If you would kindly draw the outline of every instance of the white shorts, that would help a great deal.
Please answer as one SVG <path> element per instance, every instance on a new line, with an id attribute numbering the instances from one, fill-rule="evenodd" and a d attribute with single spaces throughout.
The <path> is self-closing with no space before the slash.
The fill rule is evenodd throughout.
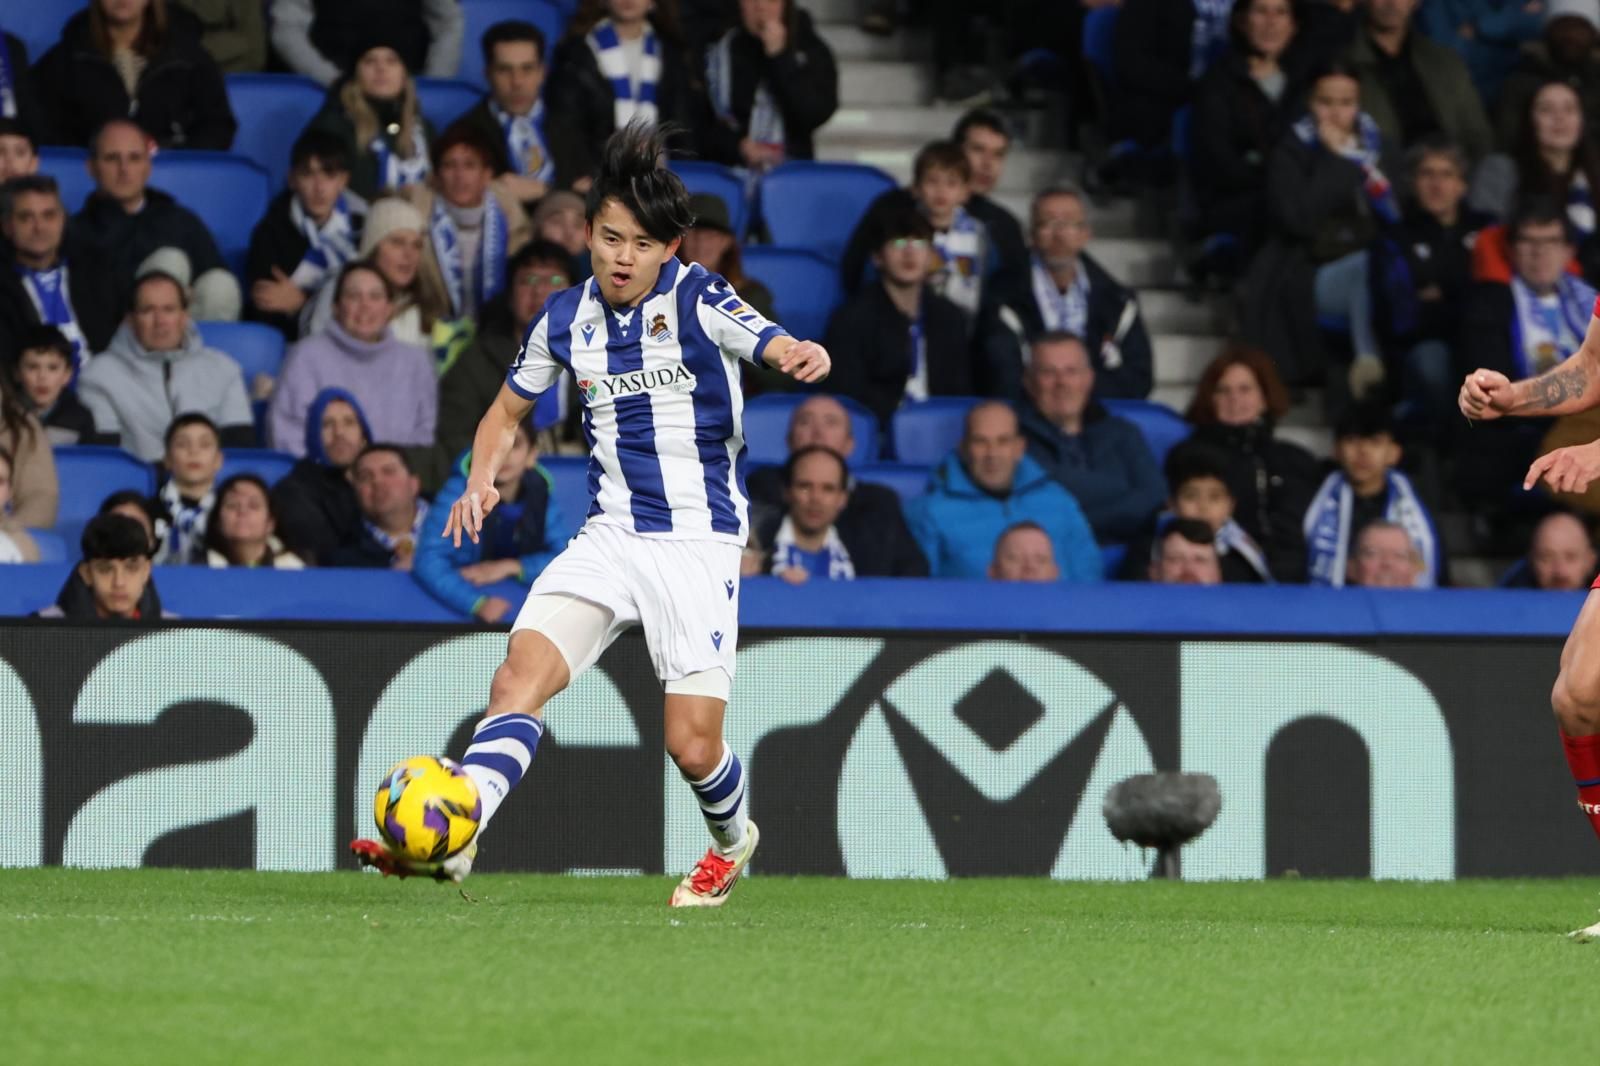
<path id="1" fill-rule="evenodd" d="M 534 629 L 551 638 L 566 659 L 573 679 L 591 664 L 627 627 L 642 625 L 652 663 L 659 679 L 668 683 L 710 670 L 723 670 L 731 684 L 736 662 L 741 546 L 721 541 L 668 539 L 641 536 L 614 524 L 589 522 L 536 579 L 511 631 Z M 546 622 L 550 605 L 539 596 L 566 594 L 602 607 L 612 615 L 607 631 L 592 630 L 580 638 L 586 646 L 573 648 L 574 635 Z"/>

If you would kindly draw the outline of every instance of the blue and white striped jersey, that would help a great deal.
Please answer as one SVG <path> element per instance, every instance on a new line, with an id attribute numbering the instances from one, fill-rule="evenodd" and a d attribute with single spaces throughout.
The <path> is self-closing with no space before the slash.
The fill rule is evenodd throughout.
<path id="1" fill-rule="evenodd" d="M 596 279 L 552 295 L 531 327 L 507 378 L 510 389 L 530 400 L 556 383 L 563 369 L 573 373 L 584 408 L 583 427 L 590 450 L 588 520 L 619 525 L 643 535 L 679 539 L 710 539 L 745 545 L 748 535 L 739 359 L 758 362 L 771 338 L 787 334 L 742 301 L 722 277 L 671 258 L 663 267 L 657 285 L 640 305 L 620 314 L 601 297 Z"/>

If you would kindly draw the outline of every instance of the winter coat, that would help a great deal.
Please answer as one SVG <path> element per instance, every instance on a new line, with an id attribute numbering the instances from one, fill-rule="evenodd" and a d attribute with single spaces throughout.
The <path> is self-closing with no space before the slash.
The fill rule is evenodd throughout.
<path id="1" fill-rule="evenodd" d="M 308 410 L 321 392 L 329 387 L 343 389 L 357 397 L 375 435 L 369 442 L 416 446 L 433 441 L 438 401 L 438 383 L 431 356 L 421 348 L 395 340 L 388 329 L 378 342 L 361 341 L 351 336 L 335 321 L 321 333 L 298 342 L 287 354 L 271 404 L 268 419 L 269 438 L 276 449 L 304 456 Z"/>
<path id="2" fill-rule="evenodd" d="M 164 436 L 172 420 L 180 414 L 194 412 L 205 414 L 222 430 L 224 447 L 254 444 L 255 435 L 252 412 L 239 365 L 222 352 L 205 347 L 193 323 L 187 325 L 179 348 L 171 351 L 151 351 L 139 343 L 130 324 L 125 322 L 116 332 L 108 349 L 90 359 L 79 376 L 79 396 L 93 413 L 98 431 L 120 433 L 122 448 L 146 462 L 156 462 L 164 456 Z"/>
<path id="3" fill-rule="evenodd" d="M 1404 258 L 1409 291 L 1403 296 L 1415 304 L 1415 329 L 1394 339 L 1410 345 L 1429 338 L 1453 343 L 1457 338 L 1468 289 L 1472 283 L 1472 259 L 1479 232 L 1490 222 L 1489 217 L 1462 205 L 1455 223 L 1447 227 L 1413 204 L 1406 209 L 1399 239 L 1395 242 Z M 1383 285 L 1375 287 L 1377 322 L 1381 334 L 1394 334 L 1395 321 L 1392 311 L 1398 296 Z M 1417 294 L 1429 288 L 1439 292 L 1438 299 L 1422 300 Z"/>
<path id="4" fill-rule="evenodd" d="M 974 193 L 965 206 L 968 213 L 985 225 L 996 257 L 998 261 L 992 284 L 997 291 L 1015 282 L 1017 278 L 1025 276 L 1029 268 L 1030 258 L 1027 241 L 1020 223 L 1010 211 L 998 202 L 983 195 Z"/>
<path id="5" fill-rule="evenodd" d="M 907 524 L 899 495 L 885 486 L 852 478 L 846 505 L 835 522 L 835 529 L 849 554 L 858 577 L 925 577 L 929 575 L 928 562 Z M 769 466 L 754 471 L 747 479 L 747 491 L 753 506 L 765 510 L 765 517 L 755 523 L 759 542 L 769 550 L 784 513 L 782 469 Z"/>
<path id="6" fill-rule="evenodd" d="M 332 86 L 323 107 L 307 126 L 307 130 L 317 129 L 339 138 L 344 145 L 347 157 L 350 161 L 350 177 L 348 189 L 369 202 L 383 191 L 376 157 L 369 144 L 358 143 L 355 124 L 339 98 L 344 83 L 340 81 Z M 436 134 L 429 120 L 419 112 L 417 120 L 422 126 L 425 152 L 430 151 Z M 384 122 L 380 121 L 379 134 L 392 152 L 398 150 L 398 137 L 388 133 Z M 385 117 L 380 106 L 380 119 Z"/>
<path id="7" fill-rule="evenodd" d="M 832 51 L 816 31 L 810 13 L 793 6 L 787 46 L 779 55 L 769 57 L 761 40 L 737 24 L 723 35 L 729 49 L 731 115 L 717 114 L 717 123 L 738 140 L 747 137 L 757 86 L 764 81 L 783 119 L 786 159 L 814 159 L 813 133 L 832 116 L 838 105 L 839 76 Z M 708 88 L 717 82 L 712 68 L 721 42 L 714 42 L 705 54 L 705 83 Z"/>
<path id="8" fill-rule="evenodd" d="M 828 390 L 855 399 L 873 411 L 885 428 L 903 399 L 912 364 L 911 320 L 894 305 L 881 283 L 873 282 L 834 313 L 827 327 L 825 344 L 833 361 Z M 968 396 L 978 392 L 978 381 L 967 338 L 968 322 L 961 309 L 924 286 L 920 307 L 930 396 Z"/>
<path id="9" fill-rule="evenodd" d="M 504 256 L 508 262 L 532 237 L 531 223 L 521 204 L 500 185 L 491 183 L 489 194 L 496 199 L 505 217 L 507 228 Z M 426 226 L 430 225 L 436 200 L 435 192 L 427 184 L 416 184 L 401 190 L 399 196 L 417 208 Z M 423 235 L 424 255 L 441 277 L 446 276 L 438 261 L 436 247 L 426 229 Z M 512 280 L 508 269 L 506 280 L 507 287 L 511 286 Z M 480 293 L 479 300 L 480 307 L 487 302 Z"/>
<path id="10" fill-rule="evenodd" d="M 115 445 L 119 443 L 119 436 L 98 433 L 91 413 L 71 388 L 62 392 L 54 406 L 47 411 L 41 412 L 36 409 L 32 412 L 42 423 L 52 447 L 57 446 L 81 444 L 102 444 Z M 23 397 L 24 405 L 28 404 L 27 398 Z"/>
<path id="11" fill-rule="evenodd" d="M 0 32 L 0 48 L 3 48 L 9 65 L 16 110 L 15 118 L 37 143 L 53 143 L 48 125 L 46 108 L 29 67 L 26 46 L 20 39 L 9 33 Z"/>
<path id="12" fill-rule="evenodd" d="M 1190 76 L 1195 15 L 1193 4 L 1184 0 L 1124 0 L 1113 37 L 1113 63 L 1116 79 L 1108 103 L 1108 123 L 1114 140 L 1133 140 L 1148 148 L 1165 142 L 1174 114 L 1190 100 L 1193 86 Z"/>
<path id="13" fill-rule="evenodd" d="M 489 108 L 490 97 L 486 94 L 479 102 L 453 122 L 478 131 L 493 149 L 492 169 L 497 176 L 512 172 L 513 168 L 505 132 Z M 552 116 L 547 104 L 544 121 L 544 134 L 555 170 L 555 177 L 550 187 L 554 189 L 566 189 L 586 173 L 576 170 L 570 149 L 571 139 L 559 142 L 552 140 Z"/>
<path id="14" fill-rule="evenodd" d="M 55 603 L 37 612 L 37 616 L 43 618 L 63 618 L 71 620 L 92 621 L 99 619 L 92 590 L 80 575 L 78 567 L 74 566 L 70 571 L 59 593 Z M 152 574 L 135 608 L 133 620 L 146 621 L 177 617 L 163 610 Z"/>
<path id="15" fill-rule="evenodd" d="M 483 310 L 475 336 L 439 381 L 439 406 L 433 440 L 407 451 L 413 468 L 427 492 L 435 491 L 453 474 L 456 457 L 471 447 L 477 426 L 499 392 L 523 340 L 503 296 L 490 302 Z"/>
<path id="16" fill-rule="evenodd" d="M 464 15 L 457 0 L 271 0 L 271 45 L 289 68 L 328 86 L 352 69 L 358 57 L 377 39 L 395 49 L 413 75 L 452 79 L 458 71 L 464 35 Z M 374 25 L 382 28 L 375 36 Z M 469 47 L 479 47 L 475 39 Z"/>
<path id="17" fill-rule="evenodd" d="M 501 502 L 486 518 L 478 543 L 464 537 L 459 548 L 443 537 L 450 508 L 442 504 L 432 507 L 424 521 L 413 561 L 412 573 L 419 585 L 437 600 L 465 616 L 471 616 L 488 593 L 461 577 L 460 569 L 478 562 L 511 557 L 519 558 L 522 573 L 514 580 L 529 585 L 565 547 L 577 528 L 560 509 L 553 494 L 550 474 L 538 466 L 522 475 L 516 502 Z M 454 474 L 439 493 L 440 501 L 453 500 L 465 494 L 470 461 L 469 453 L 461 456 Z"/>
<path id="18" fill-rule="evenodd" d="M 327 565 L 341 547 L 356 544 L 362 533 L 362 514 L 346 469 L 331 466 L 321 444 L 320 426 L 326 406 L 337 399 L 353 406 L 367 442 L 373 440 L 369 423 L 356 397 L 344 390 L 330 387 L 317 395 L 307 411 L 304 456 L 272 489 L 271 496 L 279 536 L 301 559 L 311 565 Z"/>
<path id="19" fill-rule="evenodd" d="M 1128 542 L 1146 529 L 1152 516 L 1161 508 L 1166 496 L 1165 479 L 1141 433 L 1132 422 L 1110 414 L 1102 404 L 1092 401 L 1084 414 L 1084 424 L 1080 433 L 1068 436 L 1046 419 L 1031 403 L 1024 403 L 1019 410 L 1019 423 L 1028 445 L 1028 453 L 1047 473 L 1071 493 L 1088 520 L 1098 543 Z"/>
<path id="20" fill-rule="evenodd" d="M 85 340 L 84 358 L 108 345 L 125 312 L 123 290 L 98 256 L 86 254 L 68 254 L 66 258 L 68 296 L 73 315 Z M 17 269 L 14 258 L 8 255 L 0 263 L 0 365 L 7 374 L 20 354 L 18 347 L 22 333 L 42 322 L 37 308 Z"/>
<path id="21" fill-rule="evenodd" d="M 906 518 L 929 563 L 932 576 L 943 578 L 985 578 L 999 537 L 1007 528 L 1021 521 L 1035 521 L 1049 534 L 1063 582 L 1096 582 L 1101 580 L 1103 565 L 1098 547 L 1078 503 L 1033 460 L 1025 455 L 1016 469 L 1011 492 L 1001 499 L 976 486 L 957 455 L 952 453 L 934 469 L 927 494 L 906 504 Z"/>
<path id="22" fill-rule="evenodd" d="M 53 528 L 57 519 L 59 499 L 59 485 L 51 443 L 44 428 L 34 416 L 30 414 L 25 416 L 25 425 L 30 432 L 15 433 L 0 427 L 0 447 L 12 456 L 11 516 L 24 526 L 41 529 Z"/>
<path id="23" fill-rule="evenodd" d="M 190 282 L 212 269 L 227 269 L 219 248 L 204 222 L 167 193 L 153 187 L 146 190 L 144 207 L 130 216 L 115 199 L 92 193 L 69 224 L 69 244 L 100 255 L 119 292 L 131 293 L 138 267 L 157 249 L 171 247 L 181 250 L 189 260 L 192 272 Z"/>
<path id="24" fill-rule="evenodd" d="M 1417 7 L 1414 24 L 1431 39 L 1453 50 L 1463 61 L 1473 84 L 1483 99 L 1494 99 L 1505 78 L 1516 65 L 1520 46 L 1540 36 L 1544 16 L 1542 11 L 1528 11 L 1526 0 L 1432 0 Z M 1470 38 L 1460 36 L 1457 29 L 1464 25 L 1470 26 L 1473 32 Z"/>
<path id="25" fill-rule="evenodd" d="M 90 37 L 88 11 L 77 13 L 66 24 L 60 42 L 43 55 L 33 70 L 39 93 L 49 113 L 49 135 L 56 144 L 85 146 L 104 123 L 115 118 L 131 118 L 164 148 L 229 150 L 238 124 L 231 111 L 221 70 L 199 42 L 197 19 L 171 8 L 172 17 L 165 40 L 139 77 L 135 95 L 131 98 L 112 60 L 95 48 Z"/>
<path id="26" fill-rule="evenodd" d="M 201 44 L 224 73 L 263 71 L 266 67 L 267 53 L 267 37 L 263 14 L 263 5 L 257 0 L 182 0 L 183 5 L 195 14 L 201 25 Z"/>
<path id="27" fill-rule="evenodd" d="M 1483 105 L 1462 60 L 1449 48 L 1412 31 L 1406 38 L 1409 61 L 1422 85 L 1440 132 L 1463 150 L 1471 161 L 1479 160 L 1493 149 L 1493 137 Z M 1378 54 L 1367 33 L 1359 31 L 1344 57 L 1358 72 L 1361 109 L 1373 117 L 1381 130 L 1387 146 L 1405 148 L 1399 112 L 1378 73 Z M 1393 180 L 1399 173 L 1387 171 Z"/>
<path id="28" fill-rule="evenodd" d="M 1502 85 L 1495 111 L 1495 135 L 1502 150 L 1515 150 L 1533 96 L 1546 83 L 1554 80 L 1569 85 L 1580 96 L 1584 116 L 1600 115 L 1600 53 L 1588 55 L 1578 66 L 1570 67 L 1556 62 L 1541 39 L 1524 44 L 1515 67 Z"/>
<path id="29" fill-rule="evenodd" d="M 1228 484 L 1236 496 L 1234 517 L 1263 549 L 1273 576 L 1280 582 L 1304 582 L 1306 554 L 1302 521 L 1324 473 L 1312 454 L 1290 442 L 1274 439 L 1272 422 L 1262 420 L 1247 426 L 1205 425 L 1196 428 L 1191 440 L 1216 447 L 1230 459 Z"/>
<path id="30" fill-rule="evenodd" d="M 247 295 L 254 282 L 272 279 L 274 267 L 286 276 L 293 275 L 311 245 L 303 232 L 293 224 L 291 210 L 295 193 L 286 189 L 274 198 L 266 213 L 253 229 L 246 260 L 244 285 Z M 260 311 L 251 303 L 247 303 L 245 318 L 273 326 L 291 342 L 299 337 L 299 316 L 295 314 L 276 314 Z M 365 215 L 365 206 L 352 203 L 353 243 L 359 247 L 361 229 Z M 324 282 L 334 280 L 337 274 L 330 271 Z M 347 202 L 357 199 L 352 195 L 347 195 Z M 308 295 L 314 299 L 315 291 Z"/>

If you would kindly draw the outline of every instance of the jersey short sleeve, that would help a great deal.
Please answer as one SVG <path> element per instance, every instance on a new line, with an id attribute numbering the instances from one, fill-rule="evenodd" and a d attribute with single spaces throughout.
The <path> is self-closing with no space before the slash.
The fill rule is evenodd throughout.
<path id="1" fill-rule="evenodd" d="M 556 383 L 564 367 L 552 354 L 549 339 L 550 314 L 542 312 L 531 326 L 521 348 L 508 373 L 506 384 L 523 399 L 533 400 Z"/>
<path id="2" fill-rule="evenodd" d="M 725 280 L 712 274 L 702 291 L 697 305 L 699 322 L 706 335 L 723 351 L 748 362 L 759 363 L 767 345 L 775 337 L 789 335 L 783 328 L 767 319 L 742 299 Z"/>

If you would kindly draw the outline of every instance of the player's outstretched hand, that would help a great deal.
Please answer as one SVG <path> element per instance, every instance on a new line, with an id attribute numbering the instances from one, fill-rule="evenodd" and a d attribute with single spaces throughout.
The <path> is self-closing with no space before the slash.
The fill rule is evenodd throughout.
<path id="1" fill-rule="evenodd" d="M 1530 490 L 1542 479 L 1552 491 L 1581 493 L 1600 476 L 1600 443 L 1593 443 L 1560 448 L 1539 457 L 1531 465 L 1524 482 L 1524 490 Z"/>
<path id="2" fill-rule="evenodd" d="M 823 346 L 813 341 L 797 341 L 784 354 L 777 369 L 801 383 L 816 383 L 826 379 L 831 369 L 831 358 Z"/>
<path id="3" fill-rule="evenodd" d="M 1512 384 L 1506 375 L 1493 370 L 1479 369 L 1467 374 L 1458 395 L 1458 404 L 1462 414 L 1470 420 L 1488 421 L 1499 418 L 1508 413 L 1513 405 Z"/>
<path id="4" fill-rule="evenodd" d="M 453 503 L 442 536 L 451 540 L 455 547 L 460 547 L 464 531 L 473 543 L 478 543 L 484 520 L 499 501 L 500 495 L 492 484 L 476 485 L 469 483 L 467 489 L 459 499 Z"/>

